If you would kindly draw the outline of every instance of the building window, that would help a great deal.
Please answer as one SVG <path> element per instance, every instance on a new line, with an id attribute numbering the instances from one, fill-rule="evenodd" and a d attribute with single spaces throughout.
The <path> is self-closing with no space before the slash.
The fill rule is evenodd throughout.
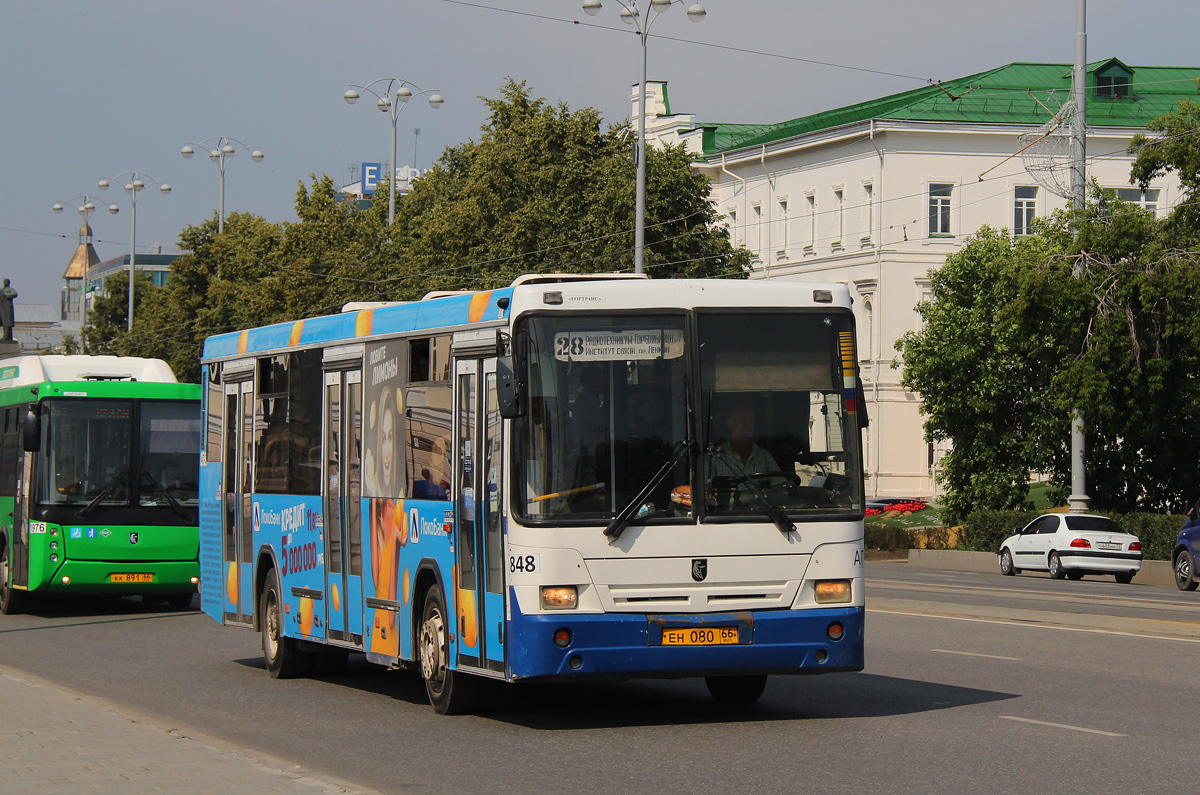
<path id="1" fill-rule="evenodd" d="M 930 237 L 939 236 L 949 236 L 951 232 L 950 219 L 951 197 L 953 185 L 946 183 L 929 183 L 929 233 Z"/>
<path id="2" fill-rule="evenodd" d="M 834 199 L 836 215 L 835 220 L 835 238 L 833 244 L 836 247 L 840 247 L 844 238 L 844 193 L 842 189 L 834 189 Z"/>
<path id="3" fill-rule="evenodd" d="M 1097 96 L 1102 98 L 1117 99 L 1128 97 L 1130 93 L 1130 85 L 1129 76 L 1122 73 L 1097 76 Z"/>
<path id="4" fill-rule="evenodd" d="M 1026 236 L 1032 234 L 1032 221 L 1035 216 L 1036 209 L 1037 187 L 1033 186 L 1017 186 L 1014 192 L 1014 211 L 1013 232 L 1014 236 Z"/>
<path id="5" fill-rule="evenodd" d="M 733 239 L 733 243 L 735 247 L 739 247 L 743 245 L 743 238 L 742 231 L 737 224 L 738 219 L 736 209 L 728 208 L 728 216 L 730 220 L 730 227 Z"/>
<path id="6" fill-rule="evenodd" d="M 763 250 L 763 235 L 762 212 L 761 205 L 756 203 L 752 207 L 752 216 L 754 228 L 752 232 L 752 238 L 754 242 L 754 252 L 757 257 L 761 259 Z"/>
<path id="7" fill-rule="evenodd" d="M 862 215 L 864 223 L 863 233 L 861 237 L 861 242 L 869 242 L 872 238 L 874 224 L 873 211 L 873 183 L 867 182 L 863 184 L 863 210 Z"/>
<path id="8" fill-rule="evenodd" d="M 871 298 L 864 299 L 863 310 L 863 326 L 862 333 L 859 340 L 863 349 L 860 353 L 860 358 L 870 359 L 873 352 L 873 306 Z"/>
<path id="9" fill-rule="evenodd" d="M 1115 192 L 1118 199 L 1137 205 L 1153 213 L 1156 213 L 1159 199 L 1159 189 L 1153 189 L 1141 190 L 1137 188 L 1116 188 Z"/>
<path id="10" fill-rule="evenodd" d="M 807 223 L 807 237 L 804 248 L 810 252 L 814 249 L 816 240 L 816 205 L 815 194 L 810 193 L 806 195 Z"/>
<path id="11" fill-rule="evenodd" d="M 780 226 L 781 230 L 779 243 L 777 252 L 779 255 L 786 256 L 790 243 L 790 221 L 788 203 L 787 198 L 779 198 Z"/>

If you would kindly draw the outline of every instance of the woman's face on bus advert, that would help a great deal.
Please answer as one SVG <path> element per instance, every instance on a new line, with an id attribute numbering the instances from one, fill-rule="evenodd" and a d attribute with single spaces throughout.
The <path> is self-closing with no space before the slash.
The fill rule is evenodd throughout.
<path id="1" fill-rule="evenodd" d="M 393 460 L 394 454 L 395 416 L 390 402 L 385 402 L 385 407 L 381 419 L 379 439 L 379 484 L 383 490 L 385 496 L 391 495 L 389 489 L 392 485 Z"/>

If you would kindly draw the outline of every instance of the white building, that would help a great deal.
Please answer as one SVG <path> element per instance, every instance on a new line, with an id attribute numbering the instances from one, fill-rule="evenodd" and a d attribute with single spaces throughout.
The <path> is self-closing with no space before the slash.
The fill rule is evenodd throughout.
<path id="1" fill-rule="evenodd" d="M 649 85 L 647 130 L 651 140 L 684 144 L 697 155 L 696 167 L 712 179 L 712 199 L 728 221 L 734 241 L 755 253 L 753 278 L 816 279 L 847 283 L 855 297 L 860 363 L 871 421 L 865 438 L 868 495 L 937 497 L 935 481 L 941 452 L 925 440 L 918 396 L 900 386 L 901 370 L 892 368 L 898 338 L 918 325 L 917 303 L 930 298 L 929 273 L 983 224 L 1028 234 L 1030 219 L 1068 205 L 1027 172 L 1017 137 L 1051 121 L 1070 94 L 1071 64 L 1016 63 L 967 77 L 775 124 L 711 124 L 671 113 L 664 83 Z M 1176 110 L 1181 99 L 1195 99 L 1198 68 L 1132 67 L 1111 59 L 1089 65 L 1087 177 L 1163 214 L 1180 198 L 1179 182 L 1172 177 L 1158 180 L 1144 193 L 1129 184 L 1129 140 L 1157 115 Z"/>

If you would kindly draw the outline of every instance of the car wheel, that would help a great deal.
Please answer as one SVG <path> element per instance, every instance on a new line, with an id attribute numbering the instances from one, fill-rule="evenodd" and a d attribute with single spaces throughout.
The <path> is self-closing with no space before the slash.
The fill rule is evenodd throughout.
<path id="1" fill-rule="evenodd" d="M 1052 551 L 1049 555 L 1048 565 L 1050 576 L 1054 579 L 1063 579 L 1066 573 L 1062 566 L 1061 560 L 1057 552 Z"/>
<path id="2" fill-rule="evenodd" d="M 1006 548 L 1000 552 L 999 566 L 1002 574 L 1006 576 L 1011 576 L 1015 574 L 1016 570 L 1014 566 L 1010 550 Z"/>
<path id="3" fill-rule="evenodd" d="M 1121 584 L 1128 584 L 1132 582 L 1135 572 L 1130 571 L 1128 572 L 1124 572 L 1116 573 L 1115 576 L 1116 581 Z"/>
<path id="4" fill-rule="evenodd" d="M 273 569 L 268 572 L 264 590 L 260 598 L 260 620 L 264 658 L 269 672 L 273 678 L 293 678 L 308 674 L 312 669 L 314 655 L 300 647 L 295 639 L 284 636 L 283 600 L 277 571 Z"/>
<path id="5" fill-rule="evenodd" d="M 1082 579 L 1085 573 L 1081 570 L 1068 570 L 1066 574 L 1069 579 L 1075 581 Z"/>
<path id="6" fill-rule="evenodd" d="M 418 650 L 421 669 L 430 703 L 438 714 L 466 714 L 472 710 L 478 693 L 479 681 L 469 674 L 461 673 L 450 669 L 447 620 L 451 620 L 446 613 L 441 592 L 435 587 L 428 591 L 423 608 L 418 640 Z"/>
<path id="7" fill-rule="evenodd" d="M 705 682 L 711 696 L 718 702 L 731 703 L 751 703 L 758 700 L 764 691 L 767 679 L 767 675 L 735 675 L 731 676 L 711 676 L 705 677 Z"/>
<path id="8" fill-rule="evenodd" d="M 1173 566 L 1175 578 L 1175 582 L 1178 588 L 1183 591 L 1193 591 L 1197 589 L 1198 583 L 1193 577 L 1191 556 L 1186 549 L 1181 549 L 1176 555 Z"/>

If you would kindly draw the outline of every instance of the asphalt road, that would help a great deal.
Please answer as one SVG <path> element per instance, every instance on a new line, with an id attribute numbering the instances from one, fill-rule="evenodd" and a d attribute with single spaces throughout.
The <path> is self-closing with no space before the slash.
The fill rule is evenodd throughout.
<path id="1" fill-rule="evenodd" d="M 124 599 L 90 607 L 77 602 L 54 605 L 32 615 L 0 617 L 0 663 L 103 697 L 169 725 L 189 728 L 386 792 L 457 793 L 767 793 L 811 789 L 892 793 L 1163 792 L 1195 789 L 1195 711 L 1200 702 L 1200 594 L 1088 579 L 1078 582 L 915 569 L 901 563 L 868 563 L 867 671 L 818 677 L 773 678 L 759 704 L 733 708 L 714 704 L 699 680 L 502 687 L 487 715 L 439 717 L 428 707 L 420 679 L 353 660 L 346 675 L 325 680 L 271 681 L 263 668 L 256 634 L 219 626 L 196 610 L 178 614 Z"/>

